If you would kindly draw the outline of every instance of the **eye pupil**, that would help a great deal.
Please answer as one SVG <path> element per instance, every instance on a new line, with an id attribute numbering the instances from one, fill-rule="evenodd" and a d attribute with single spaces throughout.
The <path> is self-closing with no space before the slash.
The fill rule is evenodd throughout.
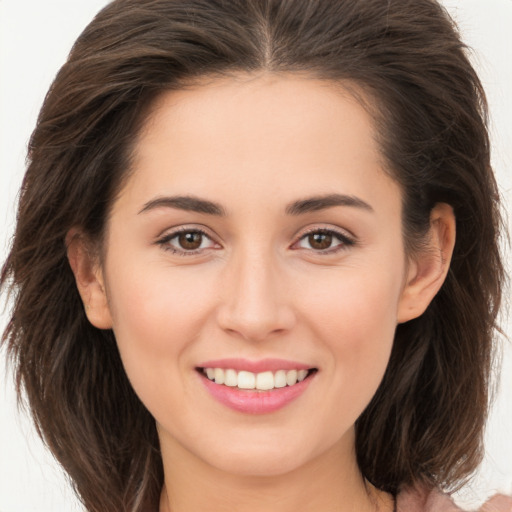
<path id="1" fill-rule="evenodd" d="M 187 232 L 180 234 L 178 239 L 180 246 L 184 249 L 192 250 L 200 248 L 202 241 L 202 234 L 197 232 Z"/>
<path id="2" fill-rule="evenodd" d="M 330 247 L 332 243 L 332 235 L 327 233 L 316 233 L 309 235 L 308 239 L 311 247 L 321 250 L 326 249 Z"/>

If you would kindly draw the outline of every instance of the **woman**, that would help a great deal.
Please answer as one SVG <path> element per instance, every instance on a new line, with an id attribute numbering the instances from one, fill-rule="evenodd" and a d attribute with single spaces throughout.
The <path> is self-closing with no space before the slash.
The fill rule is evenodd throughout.
<path id="1" fill-rule="evenodd" d="M 415 510 L 446 499 L 431 489 L 452 488 L 463 482 L 479 462 L 494 325 L 503 274 L 497 243 L 500 224 L 495 183 L 490 167 L 483 91 L 446 13 L 432 1 L 321 2 L 315 1 L 222 2 L 116 1 L 104 10 L 82 34 L 48 95 L 30 144 L 30 163 L 23 185 L 16 236 L 1 279 L 12 278 L 17 291 L 13 316 L 6 337 L 36 421 L 48 445 L 69 474 L 88 510 L 288 510 Z"/>

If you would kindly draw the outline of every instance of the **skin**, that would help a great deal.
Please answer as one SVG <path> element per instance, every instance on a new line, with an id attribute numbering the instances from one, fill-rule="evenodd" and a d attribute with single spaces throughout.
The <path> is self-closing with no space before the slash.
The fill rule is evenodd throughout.
<path id="1" fill-rule="evenodd" d="M 354 423 L 374 395 L 387 366 L 396 325 L 420 315 L 441 286 L 447 272 L 455 237 L 453 210 L 442 203 L 432 210 L 429 250 L 409 257 L 404 253 L 400 187 L 384 170 L 371 117 L 349 93 L 326 82 L 302 76 L 261 74 L 220 79 L 163 95 L 156 104 L 135 146 L 134 170 L 112 207 L 102 261 L 92 257 L 78 228 L 69 233 L 69 257 L 90 321 L 98 328 L 113 328 L 125 369 L 137 394 L 155 418 L 160 437 L 165 475 L 160 511 L 358 511 L 393 510 L 392 499 L 365 482 L 357 467 L 354 445 Z M 302 362 L 318 369 L 308 388 L 298 399 L 272 414 L 253 415 L 236 412 L 215 401 L 205 390 L 195 368 L 201 361 L 238 356 L 253 360 L 276 357 Z M 217 203 L 226 211 L 223 216 L 184 210 L 166 205 L 150 206 L 152 200 L 175 196 L 192 196 Z M 286 214 L 286 206 L 298 200 L 338 193 L 365 203 L 332 206 L 295 215 Z M 182 247 L 174 229 L 201 229 L 206 233 L 195 253 Z M 337 232 L 317 243 L 307 233 L 321 229 Z"/>

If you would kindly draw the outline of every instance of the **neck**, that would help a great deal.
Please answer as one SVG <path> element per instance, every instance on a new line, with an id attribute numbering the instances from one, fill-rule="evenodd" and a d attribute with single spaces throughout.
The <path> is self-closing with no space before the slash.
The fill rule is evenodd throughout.
<path id="1" fill-rule="evenodd" d="M 392 497 L 376 489 L 363 478 L 357 466 L 353 442 L 349 450 L 342 444 L 299 467 L 283 474 L 268 476 L 261 476 L 233 474 L 212 466 L 194 456 L 178 445 L 171 446 L 164 442 L 162 448 L 164 464 L 165 482 L 161 495 L 160 512 L 230 512 L 234 509 L 238 512 L 259 512 L 263 510 L 272 510 L 272 512 L 325 512 L 329 511 L 344 512 L 390 512 L 394 509 Z"/>

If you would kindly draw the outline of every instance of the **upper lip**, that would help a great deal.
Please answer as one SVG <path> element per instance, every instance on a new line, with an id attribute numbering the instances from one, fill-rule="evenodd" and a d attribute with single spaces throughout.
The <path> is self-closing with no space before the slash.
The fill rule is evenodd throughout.
<path id="1" fill-rule="evenodd" d="M 298 370 L 303 369 L 308 370 L 314 368 L 313 366 L 295 361 L 273 358 L 269 358 L 257 360 L 251 360 L 240 358 L 223 358 L 225 359 L 211 360 L 203 362 L 197 365 L 198 368 L 210 368 L 233 369 L 239 371 L 248 371 L 254 373 L 259 373 L 267 371 L 290 370 L 296 369 Z"/>

